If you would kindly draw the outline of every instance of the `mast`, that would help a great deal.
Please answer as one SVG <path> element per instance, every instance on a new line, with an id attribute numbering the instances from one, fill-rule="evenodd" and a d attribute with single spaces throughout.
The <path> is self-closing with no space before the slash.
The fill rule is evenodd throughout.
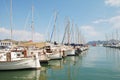
<path id="1" fill-rule="evenodd" d="M 70 21 L 68 17 L 67 18 L 67 23 L 65 29 L 65 31 L 63 36 L 62 45 L 64 41 L 65 40 L 69 46 L 70 42 Z"/>
<path id="2" fill-rule="evenodd" d="M 68 28 L 67 32 L 68 42 L 68 46 L 70 43 L 70 22 L 68 18 L 68 22 L 67 26 Z"/>
<path id="3" fill-rule="evenodd" d="M 50 31 L 49 33 L 50 24 L 52 20 L 53 15 L 52 17 L 51 15 L 51 17 L 48 24 L 47 30 L 45 34 L 47 38 L 45 39 L 48 41 L 50 41 Z"/>
<path id="4" fill-rule="evenodd" d="M 32 4 L 32 26 L 31 24 L 32 32 L 32 42 L 34 39 L 34 6 Z"/>
<path id="5" fill-rule="evenodd" d="M 55 16 L 54 23 L 55 21 L 54 26 L 54 42 L 56 38 L 56 24 L 57 16 L 57 12 L 55 12 Z"/>
<path id="6" fill-rule="evenodd" d="M 55 36 L 56 30 L 56 24 L 57 16 L 57 12 L 55 12 L 54 20 L 54 24 L 52 32 L 50 39 L 50 43 L 52 40 L 53 35 L 54 37 L 54 42 L 55 40 L 56 34 Z"/>
<path id="7" fill-rule="evenodd" d="M 106 43 L 108 46 L 108 40 L 109 42 L 107 32 L 105 35 Z"/>
<path id="8" fill-rule="evenodd" d="M 72 26 L 70 32 L 72 37 L 70 37 L 71 42 L 74 43 L 74 24 L 72 20 Z"/>
<path id="9" fill-rule="evenodd" d="M 116 41 L 120 40 L 119 39 L 119 36 L 117 28 L 116 30 Z"/>
<path id="10" fill-rule="evenodd" d="M 10 0 L 10 21 L 11 33 L 11 41 L 12 43 L 13 34 L 12 25 L 13 21 L 11 20 L 13 20 L 12 15 L 12 0 Z"/>
<path id="11" fill-rule="evenodd" d="M 77 28 L 76 32 L 77 31 L 76 35 L 77 33 L 76 37 L 77 36 L 76 40 L 77 38 L 77 44 L 80 44 L 80 32 L 78 27 L 76 23 L 76 30 Z"/>
<path id="12" fill-rule="evenodd" d="M 75 25 L 76 30 L 75 35 L 75 43 L 78 44 L 78 34 L 77 31 L 78 33 L 77 24 L 75 24 Z"/>
<path id="13" fill-rule="evenodd" d="M 62 45 L 63 44 L 66 36 L 67 31 L 67 27 L 66 25 L 65 29 L 62 41 Z"/>

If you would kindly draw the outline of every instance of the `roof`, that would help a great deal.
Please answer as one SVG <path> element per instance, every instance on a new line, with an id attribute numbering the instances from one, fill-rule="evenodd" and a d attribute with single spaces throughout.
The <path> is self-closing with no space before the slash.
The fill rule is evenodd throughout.
<path id="1" fill-rule="evenodd" d="M 34 46 L 40 48 L 44 48 L 42 47 L 46 46 L 46 42 L 25 42 L 27 43 L 22 43 L 18 46 L 23 46 L 27 47 Z"/>

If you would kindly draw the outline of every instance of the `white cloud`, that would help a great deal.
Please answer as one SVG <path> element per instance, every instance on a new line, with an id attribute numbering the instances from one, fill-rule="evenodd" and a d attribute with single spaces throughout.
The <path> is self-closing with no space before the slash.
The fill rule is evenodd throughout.
<path id="1" fill-rule="evenodd" d="M 94 23 L 98 23 L 96 24 L 101 23 L 106 23 L 111 25 L 112 27 L 118 29 L 116 28 L 120 28 L 120 16 L 115 16 L 113 17 L 112 17 L 108 19 L 101 19 L 94 21 L 92 22 Z"/>
<path id="2" fill-rule="evenodd" d="M 0 33 L 1 35 L 5 34 L 9 34 L 11 32 L 9 30 L 2 27 L 1 29 L 0 27 Z"/>
<path id="3" fill-rule="evenodd" d="M 105 4 L 110 5 L 111 6 L 120 7 L 120 0 L 105 0 Z"/>
<path id="4" fill-rule="evenodd" d="M 98 24 L 96 23 L 108 22 L 106 19 L 100 19 L 92 22 L 95 23 Z"/>
<path id="5" fill-rule="evenodd" d="M 120 16 L 117 16 L 113 17 L 108 20 L 110 24 L 112 24 L 114 28 L 120 28 Z"/>
<path id="6" fill-rule="evenodd" d="M 86 35 L 91 36 L 98 36 L 100 34 L 93 28 L 95 27 L 89 26 L 81 26 L 81 29 Z"/>
<path id="7" fill-rule="evenodd" d="M 13 30 L 13 39 L 18 40 L 31 40 L 31 38 L 32 36 L 30 31 L 18 30 Z M 2 27 L 0 29 L 0 33 L 1 39 L 10 38 L 10 30 Z M 43 41 L 44 39 L 44 35 L 41 34 L 37 32 L 35 32 L 34 35 L 34 41 Z"/>

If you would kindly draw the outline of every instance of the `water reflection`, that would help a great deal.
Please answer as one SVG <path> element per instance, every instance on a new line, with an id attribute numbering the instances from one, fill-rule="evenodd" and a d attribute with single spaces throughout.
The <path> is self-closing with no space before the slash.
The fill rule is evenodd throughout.
<path id="1" fill-rule="evenodd" d="M 0 80 L 40 80 L 40 70 L 34 70 L 30 71 L 26 70 L 28 71 L 1 71 L 0 74 Z"/>
<path id="2" fill-rule="evenodd" d="M 82 64 L 82 57 L 84 56 L 80 55 L 79 56 L 75 56 L 77 57 L 73 56 L 69 57 L 65 59 L 66 61 L 66 69 L 65 67 L 66 71 L 66 79 L 69 80 L 77 80 L 75 79 L 79 76 L 81 64 Z"/>
<path id="3" fill-rule="evenodd" d="M 62 60 L 53 60 L 49 61 L 49 65 L 48 63 L 49 68 L 54 69 L 62 69 L 63 67 Z"/>
<path id="4" fill-rule="evenodd" d="M 43 70 L 42 70 L 40 74 L 40 79 L 38 80 L 48 80 L 47 77 L 47 69 Z"/>
<path id="5" fill-rule="evenodd" d="M 120 49 L 116 49 L 116 48 L 106 48 L 106 57 L 108 61 L 113 64 L 113 63 L 117 70 L 120 70 Z M 113 66 L 113 65 L 112 66 Z"/>
<path id="6" fill-rule="evenodd" d="M 77 69 L 79 69 L 82 62 L 82 56 L 81 55 L 79 56 L 70 56 L 63 58 L 65 59 L 59 60 L 54 60 L 49 62 L 49 66 L 50 67 L 46 66 L 47 70 L 46 73 L 47 77 L 46 75 L 47 78 L 45 79 L 50 80 L 54 80 L 52 79 L 57 80 L 74 80 L 76 75 L 77 76 L 79 75 L 76 73 L 79 73 L 79 70 Z"/>

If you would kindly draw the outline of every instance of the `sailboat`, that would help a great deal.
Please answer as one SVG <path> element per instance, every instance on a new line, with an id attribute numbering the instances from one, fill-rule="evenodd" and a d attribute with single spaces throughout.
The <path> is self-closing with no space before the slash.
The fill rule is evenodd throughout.
<path id="1" fill-rule="evenodd" d="M 6 51 L 2 50 L 0 52 L 0 70 L 14 70 L 29 69 L 40 69 L 40 67 L 41 67 L 39 62 L 38 53 L 34 52 L 33 51 L 31 56 L 27 56 L 27 50 L 25 49 L 20 51 L 14 50 L 10 50 Z M 10 9 L 11 13 L 11 18 L 12 18 L 12 0 L 11 1 L 11 5 Z M 11 30 L 11 42 L 12 40 L 12 29 Z M 12 23 L 11 23 L 11 27 L 12 27 Z M 13 21 L 9 21 L 11 22 L 12 22 Z M 13 19 L 11 19 L 9 19 L 11 20 Z"/>
<path id="2" fill-rule="evenodd" d="M 60 47 L 55 40 L 56 34 L 55 35 L 56 30 L 56 26 L 57 16 L 57 12 L 55 12 L 54 20 L 54 24 L 51 36 L 50 41 L 51 43 L 52 41 L 53 36 L 54 38 L 54 44 L 50 43 L 48 43 L 48 45 L 46 49 L 46 53 L 51 60 L 60 59 L 62 59 L 62 53 L 60 49 Z"/>
<path id="3" fill-rule="evenodd" d="M 66 36 L 67 38 L 67 46 L 63 46 L 63 53 L 68 56 L 75 56 L 76 55 L 75 52 L 75 48 L 74 50 L 72 46 L 70 46 L 70 23 L 69 18 L 67 21 L 67 25 L 66 25 L 64 34 L 62 42 L 62 45 Z"/>
<path id="4" fill-rule="evenodd" d="M 23 54 L 21 53 L 23 52 L 0 52 L 0 70 L 13 70 L 28 69 L 40 69 L 40 65 L 39 60 L 37 52 L 36 55 L 34 55 L 30 57 L 24 57 L 26 56 L 22 57 L 18 57 Z M 24 54 L 25 56 L 25 53 Z"/>

